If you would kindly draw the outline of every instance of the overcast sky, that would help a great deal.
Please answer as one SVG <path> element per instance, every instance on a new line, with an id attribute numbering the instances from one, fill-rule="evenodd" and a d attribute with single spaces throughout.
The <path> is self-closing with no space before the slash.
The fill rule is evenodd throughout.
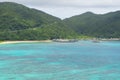
<path id="1" fill-rule="evenodd" d="M 5 2 L 3 1 L 10 2 L 16 2 L 22 4 L 23 4 L 29 7 L 34 8 L 41 10 L 50 14 L 58 17 L 64 19 L 62 18 L 67 18 L 72 16 L 81 14 L 85 12 L 89 11 L 99 14 L 107 13 L 108 12 L 120 10 L 120 0 L 0 0 L 0 2 Z"/>

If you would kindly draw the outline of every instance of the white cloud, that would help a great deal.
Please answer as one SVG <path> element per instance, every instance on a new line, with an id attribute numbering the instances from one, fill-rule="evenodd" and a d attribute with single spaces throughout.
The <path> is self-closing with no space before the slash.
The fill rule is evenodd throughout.
<path id="1" fill-rule="evenodd" d="M 120 0 L 1 0 L 2 2 L 4 1 L 15 2 L 23 4 L 27 6 L 39 9 L 51 14 L 59 17 L 63 18 L 71 16 L 78 14 L 79 14 L 83 13 L 87 11 L 91 11 L 97 13 L 104 13 L 112 11 L 119 10 L 120 8 L 120 4 L 119 6 Z"/>
<path id="2" fill-rule="evenodd" d="M 69 7 L 88 7 L 86 6 L 91 7 L 95 7 L 100 6 L 98 7 L 102 6 L 100 7 L 106 6 L 110 7 L 111 5 L 112 7 L 115 6 L 117 7 L 120 6 L 120 4 L 119 6 L 120 0 L 88 0 L 90 1 L 86 0 L 0 0 L 3 1 L 9 1 L 16 2 L 28 5 L 35 6 L 41 6 L 46 7 L 44 6 L 48 7 L 53 6 L 62 7 L 66 7 L 64 6 Z"/>

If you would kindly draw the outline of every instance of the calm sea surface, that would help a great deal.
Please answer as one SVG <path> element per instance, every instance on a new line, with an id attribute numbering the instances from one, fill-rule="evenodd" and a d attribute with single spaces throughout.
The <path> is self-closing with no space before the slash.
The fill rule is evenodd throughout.
<path id="1" fill-rule="evenodd" d="M 56 42 L 50 43 L 29 43 L 9 44 L 1 44 L 0 47 L 0 80 L 120 80 L 120 42 L 118 41 L 105 41 L 98 43 L 94 43 L 91 41 L 78 41 L 80 42 L 72 43 L 54 43 Z"/>

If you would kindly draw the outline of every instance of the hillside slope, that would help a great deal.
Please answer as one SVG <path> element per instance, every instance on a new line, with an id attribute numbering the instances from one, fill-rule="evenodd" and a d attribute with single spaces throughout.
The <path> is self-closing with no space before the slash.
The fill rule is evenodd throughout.
<path id="1" fill-rule="evenodd" d="M 41 11 L 34 9 L 32 9 L 20 4 L 11 2 L 0 2 L 0 40 L 37 40 L 46 39 L 63 38 L 71 37 L 75 34 L 74 31 L 63 24 L 61 19 L 58 18 Z"/>
<path id="2" fill-rule="evenodd" d="M 80 15 L 74 16 L 70 18 L 65 19 L 64 22 L 65 24 L 77 32 L 78 34 L 83 35 L 91 36 L 95 37 L 106 38 L 112 38 L 110 37 L 116 38 L 120 38 L 120 11 L 115 11 L 117 12 L 112 12 L 105 14 L 101 15 L 95 14 L 91 12 L 88 12 Z"/>

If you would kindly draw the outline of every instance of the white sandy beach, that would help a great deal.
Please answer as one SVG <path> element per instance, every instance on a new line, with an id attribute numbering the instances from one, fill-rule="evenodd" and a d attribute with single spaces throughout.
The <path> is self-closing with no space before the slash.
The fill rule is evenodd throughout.
<path id="1" fill-rule="evenodd" d="M 42 40 L 38 41 L 4 41 L 0 43 L 1 44 L 7 44 L 20 43 L 27 43 L 40 42 L 52 42 L 52 40 Z"/>

